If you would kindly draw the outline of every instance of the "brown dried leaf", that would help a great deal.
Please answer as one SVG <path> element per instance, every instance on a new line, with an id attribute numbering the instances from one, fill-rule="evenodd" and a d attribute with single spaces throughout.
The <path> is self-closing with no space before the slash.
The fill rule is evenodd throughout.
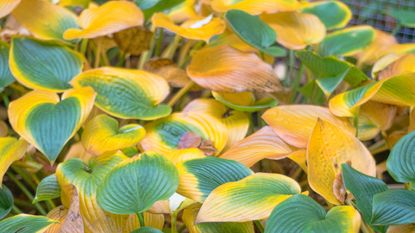
<path id="1" fill-rule="evenodd" d="M 143 52 L 149 49 L 150 45 L 150 42 L 153 35 L 153 33 L 149 30 L 144 27 L 135 27 L 133 28 L 128 29 L 115 33 L 114 34 L 114 39 L 117 44 L 122 51 L 131 55 L 139 55 Z"/>

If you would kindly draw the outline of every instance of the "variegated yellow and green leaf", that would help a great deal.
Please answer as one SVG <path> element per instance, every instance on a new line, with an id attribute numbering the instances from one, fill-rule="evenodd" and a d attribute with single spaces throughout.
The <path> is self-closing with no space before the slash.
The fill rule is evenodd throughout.
<path id="1" fill-rule="evenodd" d="M 15 81 L 15 80 L 10 70 L 9 65 L 9 45 L 5 43 L 1 42 L 0 43 L 0 92 L 6 87 Z"/>
<path id="2" fill-rule="evenodd" d="M 98 7 L 91 7 L 83 11 L 77 20 L 81 28 L 70 28 L 64 32 L 64 38 L 68 40 L 83 38 L 94 38 L 107 35 L 113 33 L 129 28 L 142 25 L 144 21 L 144 16 L 142 12 L 134 3 L 126 1 L 109 1 Z"/>
<path id="3" fill-rule="evenodd" d="M 346 117 L 352 117 L 356 115 L 360 106 L 370 100 L 372 100 L 388 104 L 402 106 L 413 106 L 415 103 L 415 78 L 414 80 L 415 73 L 408 74 L 387 78 L 377 82 L 371 82 L 365 85 L 337 95 L 331 99 L 329 103 L 330 111 L 337 116 Z"/>
<path id="4" fill-rule="evenodd" d="M 176 190 L 179 183 L 179 179 L 177 170 L 173 163 L 172 163 L 162 155 L 148 152 L 129 159 L 122 162 L 107 175 L 97 190 L 97 200 L 99 205 L 106 211 L 116 214 L 132 214 L 141 213 L 149 209 L 156 201 L 168 199 Z"/>
<path id="5" fill-rule="evenodd" d="M 375 63 L 372 69 L 372 76 L 373 76 L 380 80 L 400 75 L 409 74 L 415 72 L 414 65 L 415 67 L 415 54 L 410 54 L 400 55 L 391 54 L 381 58 Z"/>
<path id="6" fill-rule="evenodd" d="M 221 223 L 217 222 L 201 223 L 196 223 L 197 215 L 200 209 L 201 205 L 197 203 L 190 206 L 183 210 L 183 220 L 190 233 L 215 233 L 219 232 L 224 233 L 236 233 L 234 232 L 243 233 L 254 233 L 254 227 L 252 221 L 239 223 L 226 223 L 228 222 Z"/>
<path id="7" fill-rule="evenodd" d="M 188 160 L 178 164 L 177 165 L 179 173 L 179 186 L 177 192 L 186 197 L 199 202 L 203 202 L 214 189 L 225 183 L 238 181 L 254 173 L 242 164 L 236 161 L 213 157 L 206 157 L 204 158 Z"/>
<path id="8" fill-rule="evenodd" d="M 33 201 L 34 203 L 42 201 L 49 200 L 60 197 L 61 193 L 61 189 L 58 183 L 57 178 L 55 174 L 53 174 L 48 176 L 41 180 L 36 189 L 36 193 L 35 197 Z"/>
<path id="9" fill-rule="evenodd" d="M 97 94 L 96 102 L 95 103 L 97 107 L 111 115 L 125 119 L 133 119 L 152 120 L 168 116 L 171 112 L 171 108 L 167 105 L 160 103 L 166 98 L 169 93 L 169 88 L 168 84 L 162 77 L 145 71 L 110 67 L 103 67 L 101 68 L 93 69 L 83 72 L 72 80 L 71 84 L 75 87 L 83 87 L 88 86 L 93 88 Z"/>
<path id="10" fill-rule="evenodd" d="M 226 145 L 228 140 L 227 127 L 219 120 L 211 115 L 195 112 L 184 112 L 182 113 L 175 113 L 168 117 L 147 124 L 145 127 L 147 133 L 143 140 L 140 143 L 144 150 L 157 152 L 167 156 L 175 149 L 198 148 L 202 150 L 207 155 L 216 155 L 220 153 Z"/>
<path id="11" fill-rule="evenodd" d="M 212 92 L 212 96 L 218 101 L 230 108 L 238 111 L 247 112 L 253 112 L 260 111 L 264 109 L 276 106 L 278 102 L 276 99 L 269 97 L 265 97 L 257 100 L 254 94 L 250 92 L 231 93 L 223 92 Z"/>
<path id="12" fill-rule="evenodd" d="M 324 208 L 310 197 L 302 195 L 295 195 L 277 206 L 273 211 L 270 217 L 267 221 L 265 229 L 265 233 L 313 232 L 327 232 L 350 233 L 358 233 L 360 228 L 361 220 L 359 213 L 351 206 L 336 206 L 332 208 L 327 212 Z"/>
<path id="13" fill-rule="evenodd" d="M 12 209 L 14 204 L 14 200 L 13 195 L 9 188 L 7 186 L 3 185 L 0 188 L 0 219 L 4 218 L 5 217 L 9 214 Z"/>
<path id="14" fill-rule="evenodd" d="M 324 24 L 328 30 L 336 29 L 345 27 L 352 18 L 352 13 L 348 6 L 344 3 L 340 1 L 328 0 L 330 1 L 319 1 L 313 2 L 306 4 L 302 11 L 303 12 L 312 14 L 317 16 Z"/>
<path id="15" fill-rule="evenodd" d="M 257 162 L 265 158 L 280 159 L 284 158 L 293 152 L 292 148 L 283 141 L 274 131 L 271 127 L 266 126 L 242 140 L 238 142 L 230 148 L 223 153 L 220 157 L 226 159 L 234 160 L 239 162 L 249 167 L 253 166 Z"/>
<path id="16" fill-rule="evenodd" d="M 370 26 L 362 25 L 364 26 L 355 26 L 333 32 L 327 35 L 321 43 L 319 44 L 318 49 L 319 53 L 323 56 L 328 56 L 332 55 L 337 56 L 348 56 L 355 55 L 363 49 L 367 47 L 371 44 L 375 37 L 375 30 Z"/>
<path id="17" fill-rule="evenodd" d="M 7 218 L 0 221 L 0 227 L 3 232 L 7 232 L 32 233 L 41 233 L 45 231 L 50 225 L 54 223 L 54 221 L 46 217 L 42 216 L 31 215 L 25 214 L 21 214 L 11 217 Z"/>
<path id="18" fill-rule="evenodd" d="M 308 181 L 311 188 L 325 198 L 329 202 L 333 204 L 342 204 L 345 200 L 345 193 L 343 189 L 338 190 L 336 184 L 336 178 L 341 172 L 341 164 L 350 162 L 352 167 L 365 174 L 373 176 L 376 175 L 376 164 L 374 159 L 363 143 L 358 140 L 355 136 L 336 125 L 328 121 L 318 119 L 309 140 L 307 148 L 307 155 Z"/>
<path id="19" fill-rule="evenodd" d="M 2 183 L 4 175 L 5 175 L 8 169 L 11 165 L 14 162 L 23 158 L 29 145 L 28 144 L 25 140 L 21 139 L 17 139 L 12 137 L 0 137 L 0 184 Z"/>
<path id="20" fill-rule="evenodd" d="M 114 152 L 118 150 L 134 146 L 144 137 L 145 133 L 145 129 L 141 125 L 137 124 L 128 124 L 120 127 L 117 120 L 104 114 L 95 117 L 86 124 L 83 131 L 81 140 L 86 150 L 91 153 L 98 155 L 108 152 Z"/>
<path id="21" fill-rule="evenodd" d="M 30 92 L 16 100 L 10 103 L 8 110 L 8 115 L 13 129 L 21 136 L 42 152 L 51 162 L 55 161 L 64 146 L 72 136 L 76 133 L 88 116 L 93 106 L 95 94 L 92 88 L 87 87 L 85 88 L 71 89 L 63 93 L 61 98 L 55 93 L 40 90 Z"/>
<path id="22" fill-rule="evenodd" d="M 63 205 L 67 208 L 69 208 L 71 199 L 73 194 L 72 187 L 75 187 L 79 195 L 80 211 L 83 220 L 86 233 L 105 232 L 118 232 L 127 233 L 138 227 L 136 226 L 129 231 L 125 231 L 129 217 L 128 215 L 114 215 L 107 212 L 102 209 L 97 202 L 97 189 L 103 182 L 107 174 L 108 174 L 120 163 L 127 159 L 127 157 L 121 153 L 104 155 L 92 158 L 87 164 L 77 158 L 70 159 L 58 165 L 56 172 L 57 179 L 62 191 L 61 194 L 61 198 Z"/>
<path id="23" fill-rule="evenodd" d="M 369 65 L 373 64 L 380 58 L 386 55 L 389 51 L 390 47 L 393 47 L 398 43 L 396 39 L 393 35 L 380 30 L 375 29 L 375 35 L 374 39 L 370 44 L 369 46 L 365 48 L 354 56 L 358 59 L 357 64 L 359 67 L 365 64 Z"/>
<path id="24" fill-rule="evenodd" d="M 9 61 L 11 72 L 18 82 L 29 88 L 49 91 L 62 92 L 71 88 L 70 81 L 82 71 L 84 59 L 82 55 L 60 44 L 52 42 L 48 42 L 26 37 L 16 37 L 12 39 L 10 51 L 10 61 Z"/>
<path id="25" fill-rule="evenodd" d="M 272 127 L 279 137 L 289 144 L 299 148 L 306 148 L 310 136 L 316 123 L 318 118 L 328 121 L 337 126 L 345 130 L 354 134 L 355 130 L 347 119 L 339 118 L 330 113 L 329 109 L 323 107 L 311 105 L 283 105 L 285 106 L 280 106 L 269 109 L 262 115 L 262 117 L 268 125 Z"/>
<path id="26" fill-rule="evenodd" d="M 294 0 L 264 0 L 260 1 L 252 0 L 212 0 L 210 3 L 214 11 L 220 12 L 224 12 L 235 9 L 245 11 L 253 15 L 259 15 L 263 13 L 270 13 L 290 11 L 295 11 L 299 9 L 301 5 L 298 1 Z"/>
<path id="27" fill-rule="evenodd" d="M 203 204 L 198 214 L 196 221 L 197 223 L 210 222 L 243 222 L 268 218 L 273 208 L 286 199 L 293 195 L 301 192 L 299 184 L 293 179 L 283 175 L 267 173 L 257 173 L 238 181 L 226 183 L 213 190 Z"/>
<path id="28" fill-rule="evenodd" d="M 55 5 L 47 0 L 21 0 L 21 3 L 13 10 L 12 15 L 15 19 L 32 33 L 35 37 L 46 40 L 63 40 L 64 38 L 63 34 L 67 29 L 72 28 L 77 28 L 79 27 L 77 22 L 76 15 L 70 11 L 62 7 Z"/>

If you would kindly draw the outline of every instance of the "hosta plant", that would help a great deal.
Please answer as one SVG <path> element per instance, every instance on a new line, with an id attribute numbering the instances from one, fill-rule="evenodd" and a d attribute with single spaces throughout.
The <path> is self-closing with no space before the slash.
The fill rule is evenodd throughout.
<path id="1" fill-rule="evenodd" d="M 136 0 L 129 1 L 83 0 L 0 0 L 0 189 L 0 232 L 5 233 L 271 233 L 414 233 L 415 227 L 415 43 L 399 44 L 393 35 L 366 25 L 350 25 L 352 12 L 343 1 L 257 0 Z M 396 18 L 396 28 L 414 26 L 414 12 L 387 9 L 384 13 Z"/>

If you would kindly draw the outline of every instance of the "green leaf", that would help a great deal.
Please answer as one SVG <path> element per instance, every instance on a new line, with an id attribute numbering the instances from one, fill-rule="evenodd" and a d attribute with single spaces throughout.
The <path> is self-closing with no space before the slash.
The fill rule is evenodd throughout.
<path id="1" fill-rule="evenodd" d="M 9 48 L 8 44 L 1 42 L 0 43 L 0 92 L 6 87 L 15 81 L 15 80 L 11 73 L 9 66 Z"/>
<path id="2" fill-rule="evenodd" d="M 355 86 L 359 84 L 364 81 L 369 79 L 366 74 L 359 69 L 353 65 L 345 61 L 340 60 L 334 57 L 322 57 L 310 51 L 298 51 L 296 54 L 301 61 L 312 73 L 317 83 L 326 95 L 331 94 L 343 80 L 347 81 L 351 86 Z"/>
<path id="3" fill-rule="evenodd" d="M 69 83 L 72 79 L 74 77 L 81 72 L 84 59 L 82 55 L 59 44 L 52 42 L 41 41 L 32 38 L 16 37 L 12 39 L 10 54 L 10 68 L 13 75 L 19 82 L 29 88 L 61 92 L 72 87 Z"/>
<path id="4" fill-rule="evenodd" d="M 23 214 L 20 214 L 15 216 L 4 219 L 0 222 L 0 226 L 1 232 L 8 233 L 41 233 L 45 231 L 51 224 L 55 222 L 55 221 L 43 216 L 39 216 Z"/>
<path id="5" fill-rule="evenodd" d="M 370 223 L 372 216 L 372 203 L 374 195 L 388 190 L 387 185 L 381 180 L 374 177 L 369 176 L 358 171 L 353 168 L 347 164 L 342 164 L 342 171 L 343 181 L 346 188 L 348 190 L 352 193 L 355 199 L 356 205 L 362 215 L 365 222 Z M 384 229 L 380 229 L 378 230 L 384 232 Z"/>
<path id="6" fill-rule="evenodd" d="M 413 189 L 415 190 L 415 130 L 402 138 L 398 141 L 392 149 L 390 154 L 387 160 L 387 170 L 396 181 L 404 183 L 410 183 Z"/>
<path id="7" fill-rule="evenodd" d="M 415 192 L 407 190 L 389 190 L 375 195 L 373 199 L 372 224 L 375 225 L 395 225 L 404 224 L 415 223 Z"/>
<path id="8" fill-rule="evenodd" d="M 375 36 L 375 32 L 373 28 L 369 26 L 353 26 L 345 29 L 336 31 L 327 35 L 324 40 L 320 44 L 318 50 L 320 55 L 324 56 L 328 56 L 332 55 L 337 56 L 350 56 L 355 54 L 369 45 L 373 41 Z"/>
<path id="9" fill-rule="evenodd" d="M 154 153 L 144 153 L 139 156 L 129 159 L 112 170 L 106 177 L 100 186 L 97 191 L 97 199 L 100 206 L 107 211 L 116 214 L 131 214 L 144 212 L 152 206 L 157 201 L 167 199 L 176 192 L 178 184 L 178 173 L 174 165 L 162 155 Z"/>
<path id="10" fill-rule="evenodd" d="M 415 28 L 415 15 L 413 11 L 414 10 L 401 9 L 393 8 L 387 13 L 390 15 L 395 18 L 396 18 L 399 23 L 400 24 L 406 27 Z"/>
<path id="11" fill-rule="evenodd" d="M 205 158 L 189 160 L 177 165 L 179 173 L 180 183 L 177 192 L 184 196 L 185 196 L 196 201 L 203 202 L 213 190 L 224 183 L 238 181 L 252 174 L 252 171 L 241 163 L 231 160 L 223 159 L 215 157 L 207 157 Z"/>
<path id="12" fill-rule="evenodd" d="M 360 221 L 359 213 L 350 206 L 339 206 L 333 207 L 327 214 L 324 208 L 311 198 L 303 195 L 295 195 L 275 207 L 265 226 L 265 233 L 288 233 L 313 232 L 317 233 L 330 232 L 343 233 L 358 232 Z"/>
<path id="13" fill-rule="evenodd" d="M 55 174 L 52 174 L 42 179 L 36 189 L 36 194 L 33 203 L 36 203 L 40 201 L 50 200 L 56 198 L 60 197 L 61 193 L 61 189 L 58 183 L 57 178 Z"/>
<path id="14" fill-rule="evenodd" d="M 3 185 L 0 189 L 0 219 L 1 219 L 8 215 L 10 212 L 13 206 L 14 202 L 13 195 L 9 189 L 3 184 Z"/>
<path id="15" fill-rule="evenodd" d="M 352 17 L 352 13 L 346 4 L 345 4 L 340 1 L 319 1 L 311 3 L 303 9 L 303 13 L 309 13 L 317 16 L 324 24 L 328 30 L 345 27 Z"/>
<path id="16" fill-rule="evenodd" d="M 132 233 L 164 233 L 158 229 L 150 227 L 140 227 L 140 228 L 131 232 Z"/>
<path id="17" fill-rule="evenodd" d="M 255 112 L 263 110 L 269 108 L 274 107 L 278 105 L 278 101 L 276 99 L 272 98 L 267 98 L 267 97 L 257 100 L 251 105 L 243 105 L 234 103 L 230 101 L 223 97 L 220 93 L 216 92 L 212 92 L 212 95 L 215 99 L 231 109 L 243 112 Z"/>
<path id="18" fill-rule="evenodd" d="M 147 19 L 151 18 L 152 15 L 157 12 L 161 12 L 166 11 L 184 2 L 186 0 L 170 0 L 168 1 L 158 1 L 158 3 L 150 8 L 144 10 L 144 15 L 146 20 Z M 146 1 L 144 0 L 143 0 L 141 1 Z"/>
<path id="19" fill-rule="evenodd" d="M 230 10 L 225 14 L 225 18 L 230 26 L 237 36 L 241 38 L 245 42 L 263 52 L 273 56 L 280 57 L 286 54 L 285 50 L 277 46 L 272 46 L 276 41 L 276 34 L 274 30 L 257 16 L 250 15 L 250 14 L 240 10 Z"/>
<path id="20" fill-rule="evenodd" d="M 135 4 L 138 6 L 139 6 L 140 9 L 145 10 L 155 6 L 157 4 L 162 0 L 134 0 Z"/>

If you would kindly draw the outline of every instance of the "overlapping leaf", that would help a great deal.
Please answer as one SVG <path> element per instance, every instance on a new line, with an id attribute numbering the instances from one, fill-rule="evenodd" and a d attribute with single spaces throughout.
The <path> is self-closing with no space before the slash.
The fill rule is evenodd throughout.
<path id="1" fill-rule="evenodd" d="M 29 146 L 27 142 L 22 139 L 18 139 L 11 137 L 0 137 L 0 184 L 2 183 L 3 179 L 3 178 L 11 164 L 16 161 L 24 157 L 25 154 L 28 147 Z"/>
<path id="2" fill-rule="evenodd" d="M 294 11 L 300 8 L 301 4 L 295 0 L 264 0 L 259 2 L 255 0 L 228 1 L 224 0 L 212 0 L 210 4 L 213 9 L 218 12 L 225 12 L 233 9 L 245 11 L 253 15 L 258 15 L 262 13 L 271 13 L 287 11 Z"/>
<path id="3" fill-rule="evenodd" d="M 328 0 L 330 1 L 320 1 L 312 2 L 306 5 L 302 10 L 302 12 L 307 13 L 313 14 L 319 17 L 319 18 L 324 24 L 328 30 L 342 28 L 346 26 L 352 17 L 352 13 L 348 6 L 344 2 L 338 1 Z"/>

